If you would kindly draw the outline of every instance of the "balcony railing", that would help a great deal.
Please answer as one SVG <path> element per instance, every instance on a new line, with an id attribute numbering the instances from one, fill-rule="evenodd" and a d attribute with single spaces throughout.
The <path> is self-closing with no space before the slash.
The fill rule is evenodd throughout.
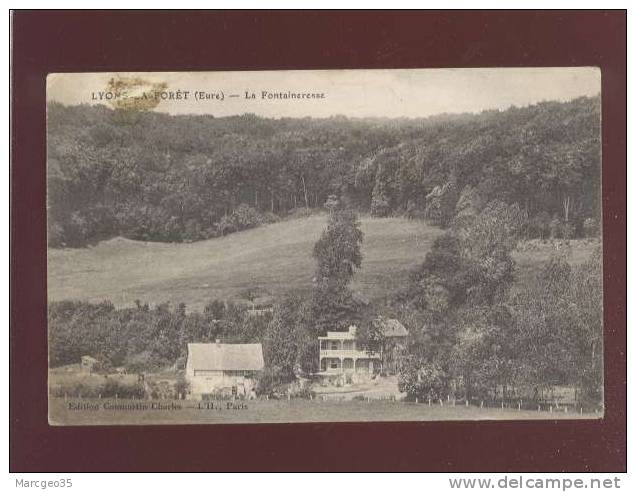
<path id="1" fill-rule="evenodd" d="M 351 350 L 341 349 L 337 350 L 325 349 L 320 349 L 320 357 L 323 358 L 378 358 L 380 357 L 379 353 L 375 353 L 371 354 L 365 351 L 361 350 Z"/>

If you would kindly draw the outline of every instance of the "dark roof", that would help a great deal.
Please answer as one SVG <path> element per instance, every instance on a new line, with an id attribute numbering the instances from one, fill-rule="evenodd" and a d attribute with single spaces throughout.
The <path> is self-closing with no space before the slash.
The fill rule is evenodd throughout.
<path id="1" fill-rule="evenodd" d="M 382 332 L 385 337 L 404 337 L 408 336 L 408 332 L 404 326 L 396 319 L 379 318 L 377 321 L 381 325 Z"/>
<path id="2" fill-rule="evenodd" d="M 188 359 L 194 370 L 262 370 L 264 366 L 262 348 L 262 344 L 233 344 L 211 343 L 190 343 L 188 346 Z"/>

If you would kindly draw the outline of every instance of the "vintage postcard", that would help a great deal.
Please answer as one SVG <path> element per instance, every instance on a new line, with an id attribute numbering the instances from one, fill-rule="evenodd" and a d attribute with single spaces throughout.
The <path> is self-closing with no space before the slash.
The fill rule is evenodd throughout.
<path id="1" fill-rule="evenodd" d="M 52 425 L 119 425 L 381 421 L 584 419 L 603 417 L 603 337 L 601 199 L 601 84 L 599 68 L 527 68 L 144 73 L 51 73 L 47 79 L 47 145 L 49 420 Z"/>

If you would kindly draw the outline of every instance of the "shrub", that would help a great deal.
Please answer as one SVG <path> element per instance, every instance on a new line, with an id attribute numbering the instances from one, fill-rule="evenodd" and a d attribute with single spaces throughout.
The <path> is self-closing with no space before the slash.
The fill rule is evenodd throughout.
<path id="1" fill-rule="evenodd" d="M 186 241 L 191 241 L 205 238 L 206 235 L 202 228 L 200 223 L 196 219 L 191 219 L 186 222 L 184 227 L 183 236 Z"/>
<path id="2" fill-rule="evenodd" d="M 107 398 L 112 398 L 116 396 L 119 398 L 143 398 L 145 394 L 144 387 L 140 384 L 126 384 L 111 378 L 110 377 L 100 389 L 101 396 Z"/>
<path id="3" fill-rule="evenodd" d="M 403 365 L 400 369 L 398 380 L 398 387 L 401 392 L 406 392 L 410 399 L 414 399 L 417 397 L 423 399 L 441 399 L 447 394 L 449 377 L 437 364 L 431 363 L 424 363 L 418 366 L 411 362 Z"/>
<path id="4" fill-rule="evenodd" d="M 551 220 L 549 215 L 547 212 L 543 211 L 534 216 L 529 222 L 527 228 L 528 237 L 533 238 L 539 238 L 544 239 L 550 232 L 550 224 Z"/>
<path id="5" fill-rule="evenodd" d="M 279 221 L 280 217 L 274 213 L 269 211 L 267 212 L 262 213 L 262 223 L 265 224 L 274 223 Z"/>
<path id="6" fill-rule="evenodd" d="M 138 384 L 131 385 L 109 378 L 104 383 L 98 384 L 88 384 L 83 381 L 78 381 L 63 383 L 55 386 L 51 388 L 51 395 L 57 397 L 62 397 L 66 396 L 71 397 L 94 398 L 102 397 L 105 398 L 113 398 L 116 396 L 120 398 L 143 398 L 145 393 L 142 385 Z"/>
<path id="7" fill-rule="evenodd" d="M 279 367 L 267 367 L 261 374 L 257 383 L 256 392 L 260 395 L 271 395 L 280 390 L 281 386 L 286 384 L 289 382 L 289 378 Z"/>
<path id="8" fill-rule="evenodd" d="M 296 219 L 309 217 L 315 213 L 315 211 L 309 208 L 303 207 L 294 208 L 289 210 L 286 216 L 286 219 Z M 274 215 L 269 212 L 266 214 Z"/>
<path id="9" fill-rule="evenodd" d="M 271 223 L 279 220 L 278 216 L 268 212 L 263 214 L 258 210 L 245 204 L 240 204 L 233 212 L 222 217 L 216 224 L 216 228 L 219 234 L 223 235 L 259 226 L 266 223 Z"/>
<path id="10" fill-rule="evenodd" d="M 426 215 L 424 210 L 421 204 L 413 200 L 409 200 L 404 210 L 404 217 L 411 219 L 426 220 Z"/>
<path id="11" fill-rule="evenodd" d="M 74 382 L 63 383 L 51 388 L 51 392 L 52 396 L 61 397 L 67 396 L 70 397 L 79 397 L 94 398 L 98 397 L 101 392 L 101 386 L 90 385 L 80 381 L 76 381 Z"/>
<path id="12" fill-rule="evenodd" d="M 241 204 L 233 213 L 234 219 L 237 226 L 238 230 L 242 230 L 254 227 L 260 225 L 264 222 L 263 217 L 258 210 L 249 206 L 245 204 Z"/>
<path id="13" fill-rule="evenodd" d="M 453 217 L 458 198 L 458 193 L 456 187 L 451 180 L 442 186 L 436 186 L 426 197 L 426 203 L 424 212 L 424 216 L 429 224 L 445 228 L 449 225 Z"/>
<path id="14" fill-rule="evenodd" d="M 599 232 L 599 225 L 598 221 L 594 218 L 586 218 L 583 223 L 583 230 L 586 237 L 594 237 L 598 236 Z"/>
<path id="15" fill-rule="evenodd" d="M 379 217 L 385 217 L 389 215 L 391 210 L 390 205 L 388 199 L 384 193 L 380 192 L 376 192 L 376 188 L 374 188 L 372 197 L 371 206 L 371 212 L 372 216 Z"/>
<path id="16" fill-rule="evenodd" d="M 309 399 L 315 397 L 315 392 L 311 391 L 311 387 L 310 383 L 306 380 L 301 380 L 291 383 L 288 387 L 287 391 L 288 395 L 292 398 L 296 398 Z"/>
<path id="17" fill-rule="evenodd" d="M 233 215 L 224 215 L 215 225 L 219 235 L 223 236 L 230 233 L 238 231 Z"/>
<path id="18" fill-rule="evenodd" d="M 575 231 L 575 227 L 570 223 L 569 222 L 565 222 L 562 227 L 562 235 L 563 239 L 571 239 L 574 237 Z"/>
<path id="19" fill-rule="evenodd" d="M 190 386 L 189 382 L 185 378 L 183 375 L 180 375 L 177 380 L 174 384 L 174 390 L 176 394 L 177 398 L 185 399 L 185 395 L 189 392 Z"/>

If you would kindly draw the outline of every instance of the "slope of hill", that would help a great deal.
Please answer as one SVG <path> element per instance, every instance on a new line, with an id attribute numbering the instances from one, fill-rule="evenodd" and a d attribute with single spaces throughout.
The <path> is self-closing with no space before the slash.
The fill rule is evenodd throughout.
<path id="1" fill-rule="evenodd" d="M 323 214 L 276 223 L 214 239 L 191 243 L 155 243 L 116 238 L 101 242 L 92 247 L 75 249 L 48 249 L 48 292 L 50 301 L 73 300 L 101 301 L 110 299 L 117 307 L 130 306 L 136 299 L 153 304 L 167 301 L 174 303 L 185 302 L 189 309 L 199 310 L 212 299 L 239 299 L 247 289 L 259 289 L 274 294 L 307 289 L 311 286 L 315 264 L 312 254 L 313 247 L 326 225 L 327 216 Z M 379 218 L 363 217 L 361 223 L 364 234 L 362 268 L 356 275 L 352 287 L 369 300 L 385 296 L 405 283 L 410 269 L 422 262 L 433 241 L 442 231 L 423 222 L 398 218 Z M 513 255 L 517 263 L 517 286 L 532 281 L 535 274 L 549 258 L 552 248 L 548 243 L 530 250 L 516 251 Z M 571 264 L 579 264 L 587 260 L 597 245 L 596 241 L 574 240 L 567 258 Z"/>
<path id="2" fill-rule="evenodd" d="M 259 288 L 275 294 L 306 289 L 311 286 L 315 263 L 312 257 L 313 246 L 325 227 L 327 217 L 323 214 L 295 220 L 284 221 L 218 238 L 192 243 L 149 243 L 119 238 L 104 241 L 93 247 L 78 249 L 50 249 L 48 256 L 48 294 L 51 301 L 72 299 L 94 301 L 109 299 L 117 306 L 130 306 L 136 299 L 153 304 L 166 301 L 173 303 L 185 302 L 189 309 L 200 309 L 212 299 L 237 298 L 248 289 Z M 361 218 L 364 235 L 362 269 L 356 276 L 353 288 L 369 299 L 384 295 L 405 282 L 410 269 L 423 260 L 433 241 L 441 231 L 422 222 L 396 218 Z"/>

